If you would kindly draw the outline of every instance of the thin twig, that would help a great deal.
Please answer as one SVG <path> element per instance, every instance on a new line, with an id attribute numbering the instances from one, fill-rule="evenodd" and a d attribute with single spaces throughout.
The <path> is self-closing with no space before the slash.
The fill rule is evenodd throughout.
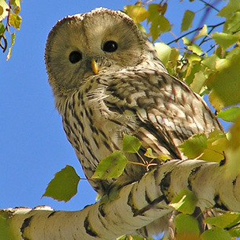
<path id="1" fill-rule="evenodd" d="M 0 46 L 2 49 L 4 54 L 5 50 L 6 51 L 8 44 L 6 39 L 4 35 L 0 36 Z M 2 42 L 3 40 L 3 44 Z"/>
<path id="2" fill-rule="evenodd" d="M 202 25 L 201 27 L 195 28 L 195 29 L 188 32 L 182 35 L 174 40 L 171 41 L 166 44 L 169 45 L 173 43 L 177 43 L 178 41 L 184 37 L 197 31 L 200 31 L 203 27 Z M 226 22 L 224 21 L 222 22 L 221 22 L 215 25 L 209 25 L 208 28 L 212 28 L 209 32 L 208 34 L 214 29 L 217 27 L 218 27 L 224 24 Z"/>
<path id="3" fill-rule="evenodd" d="M 202 27 L 199 27 L 182 35 L 174 40 L 171 41 L 166 44 L 169 45 L 173 43 L 177 43 L 179 40 L 188 35 L 195 32 L 196 31 L 198 31 L 202 29 Z"/>
<path id="4" fill-rule="evenodd" d="M 216 26 L 209 26 L 209 28 L 211 28 L 208 33 L 208 35 L 216 28 L 226 23 L 224 22 L 226 21 L 224 21 L 220 23 L 215 25 Z M 208 36 L 205 36 L 199 44 L 199 46 L 200 46 L 205 43 L 205 42 L 209 40 Z"/>
<path id="5" fill-rule="evenodd" d="M 207 2 L 203 0 L 198 0 L 203 3 L 207 6 L 217 11 L 217 12 L 221 12 L 213 5 L 219 2 L 221 1 L 218 0 L 214 3 L 213 4 L 207 3 Z"/>

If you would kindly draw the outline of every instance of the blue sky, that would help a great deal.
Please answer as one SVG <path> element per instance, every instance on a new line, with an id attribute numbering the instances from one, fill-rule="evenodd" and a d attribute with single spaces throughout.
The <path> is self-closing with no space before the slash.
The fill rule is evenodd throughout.
<path id="1" fill-rule="evenodd" d="M 105 7 L 117 10 L 122 10 L 125 5 L 134 4 L 134 1 L 93 0 L 83 1 L 79 0 L 65 1 L 60 1 L 54 0 L 48 1 L 44 0 L 39 3 L 39 1 L 24 1 L 22 7 L 23 26 L 21 31 L 17 33 L 17 43 L 15 47 L 12 60 L 6 63 L 6 55 L 0 53 L 0 161 L 1 165 L 0 184 L 0 209 L 12 207 L 35 207 L 41 205 L 47 205 L 59 210 L 75 210 L 83 208 L 85 205 L 94 203 L 96 198 L 96 194 L 85 180 L 80 183 L 78 196 L 68 203 L 60 203 L 48 198 L 41 198 L 48 184 L 56 172 L 68 165 L 74 166 L 80 176 L 84 177 L 81 167 L 71 146 L 66 139 L 65 134 L 62 128 L 61 118 L 55 108 L 53 95 L 48 82 L 44 61 L 44 49 L 48 33 L 57 21 L 68 15 L 87 12 L 97 7 Z M 180 23 L 183 15 L 181 11 L 174 6 L 174 0 L 171 0 L 173 9 L 169 9 L 169 15 L 173 17 L 176 25 Z"/>

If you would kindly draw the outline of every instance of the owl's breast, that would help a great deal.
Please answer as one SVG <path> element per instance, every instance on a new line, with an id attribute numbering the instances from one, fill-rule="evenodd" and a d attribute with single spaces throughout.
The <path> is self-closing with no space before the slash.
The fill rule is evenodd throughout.
<path id="1" fill-rule="evenodd" d="M 104 89 L 97 89 L 84 93 L 77 93 L 72 95 L 72 97 L 67 101 L 65 114 L 63 115 L 64 129 L 70 142 L 73 146 L 88 178 L 91 177 L 99 164 L 99 162 L 107 157 L 116 150 L 122 149 L 122 141 L 124 134 L 128 134 L 137 128 L 135 116 L 131 111 L 125 111 L 122 114 L 110 107 L 106 105 L 104 93 Z"/>

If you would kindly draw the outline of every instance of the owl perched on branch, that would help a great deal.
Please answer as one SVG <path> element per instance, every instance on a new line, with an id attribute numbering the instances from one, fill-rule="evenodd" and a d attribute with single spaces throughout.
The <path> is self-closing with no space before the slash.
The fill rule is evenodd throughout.
<path id="1" fill-rule="evenodd" d="M 202 99 L 181 81 L 169 75 L 163 64 L 159 59 L 153 45 L 128 16 L 121 12 L 104 9 L 98 9 L 86 14 L 71 16 L 59 21 L 50 33 L 48 38 L 45 57 L 50 83 L 53 89 L 57 108 L 62 117 L 65 131 L 70 142 L 74 148 L 85 173 L 91 184 L 98 193 L 102 195 L 107 192 L 110 187 L 115 186 L 120 187 L 140 179 L 147 169 L 137 164 L 128 164 L 123 174 L 116 180 L 103 181 L 91 179 L 100 162 L 116 150 L 122 149 L 124 135 L 134 135 L 143 142 L 143 148 L 139 155 L 129 155 L 131 162 L 141 162 L 144 157 L 144 149 L 150 148 L 158 155 L 167 155 L 174 159 L 185 159 L 178 146 L 195 134 L 208 133 L 221 128 L 221 126 Z"/>

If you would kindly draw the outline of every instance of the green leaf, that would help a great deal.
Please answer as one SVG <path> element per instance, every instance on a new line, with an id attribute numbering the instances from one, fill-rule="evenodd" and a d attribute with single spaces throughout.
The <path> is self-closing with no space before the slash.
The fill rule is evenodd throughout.
<path id="1" fill-rule="evenodd" d="M 167 10 L 168 5 L 166 4 L 161 5 L 159 4 L 150 4 L 149 7 L 149 11 L 148 11 L 150 15 L 149 14 L 148 20 L 151 24 L 150 31 L 153 41 L 156 41 L 159 37 L 162 34 L 171 31 L 171 25 L 167 18 L 164 15 Z"/>
<path id="2" fill-rule="evenodd" d="M 80 182 L 80 178 L 77 174 L 75 170 L 72 166 L 67 165 L 66 167 L 56 174 L 54 178 L 49 184 L 43 196 L 50 197 L 56 200 L 61 201 L 67 202 L 68 201 L 77 194 L 77 190 L 79 182 Z"/>
<path id="3" fill-rule="evenodd" d="M 232 161 L 227 161 L 227 175 L 233 177 L 233 178 L 240 174 L 240 170 L 239 166 L 240 162 L 240 133 L 239 135 L 240 129 L 240 120 L 239 118 L 230 130 L 230 133 L 228 134 L 229 138 L 229 147 L 225 150 L 226 158 L 231 160 Z"/>
<path id="4" fill-rule="evenodd" d="M 137 153 L 142 145 L 141 141 L 137 138 L 133 136 L 127 135 L 125 135 L 123 141 L 123 151 L 129 153 Z"/>
<path id="5" fill-rule="evenodd" d="M 3 36 L 5 31 L 6 31 L 5 27 L 1 22 L 0 25 L 0 36 Z"/>
<path id="6" fill-rule="evenodd" d="M 155 41 L 159 38 L 161 34 L 171 31 L 171 25 L 167 18 L 165 16 L 161 15 L 157 15 L 152 21 L 152 25 L 150 29 L 151 35 L 153 39 L 153 41 Z"/>
<path id="7" fill-rule="evenodd" d="M 215 240 L 213 239 L 220 240 L 231 240 L 231 238 L 230 234 L 226 231 L 222 229 L 216 228 L 212 229 L 211 229 L 204 232 L 201 236 L 201 240 Z"/>
<path id="8" fill-rule="evenodd" d="M 11 217 L 7 215 L 9 214 L 3 211 L 0 211 L 0 239 L 3 240 L 13 240 L 15 239 L 10 229 L 9 223 L 8 219 Z"/>
<path id="9" fill-rule="evenodd" d="M 239 41 L 240 37 L 240 36 L 236 35 L 229 34 L 225 33 L 214 33 L 212 36 L 212 37 L 216 42 L 218 44 L 225 50 L 226 50 L 234 45 Z"/>
<path id="10" fill-rule="evenodd" d="M 161 9 L 161 5 L 157 4 L 151 4 L 149 5 L 149 9 L 148 11 L 150 15 L 149 14 L 148 20 L 151 22 L 155 21 L 155 20 L 160 13 Z"/>
<path id="11" fill-rule="evenodd" d="M 128 160 L 124 154 L 120 151 L 116 151 L 108 157 L 101 161 L 92 177 L 94 179 L 107 180 L 116 179 L 120 176 L 121 176 L 128 162 Z"/>
<path id="12" fill-rule="evenodd" d="M 227 122 L 236 122 L 240 117 L 240 108 L 236 107 L 232 107 L 234 108 L 231 108 L 225 111 L 220 111 L 222 112 L 218 113 L 218 117 L 222 119 Z"/>
<path id="13" fill-rule="evenodd" d="M 147 148 L 147 149 L 144 155 L 145 156 L 150 159 L 157 159 L 162 162 L 165 162 L 171 159 L 171 157 L 167 155 L 162 154 L 158 155 L 152 152 L 154 151 L 150 148 Z"/>
<path id="14" fill-rule="evenodd" d="M 186 141 L 182 144 L 181 143 L 180 148 L 184 155 L 191 159 L 193 159 L 199 157 L 207 147 L 207 138 L 205 134 L 199 134 L 201 135 L 196 135 Z"/>
<path id="15" fill-rule="evenodd" d="M 224 31 L 231 34 L 236 33 L 239 35 L 240 21 L 239 22 L 240 16 L 240 12 L 235 10 L 235 12 L 233 16 L 232 16 L 230 20 L 229 18 L 225 25 L 225 29 L 227 29 Z"/>
<path id="16" fill-rule="evenodd" d="M 240 10 L 240 2 L 235 0 L 230 0 L 229 4 L 220 11 L 218 15 L 221 17 L 229 18 L 235 14 L 236 12 Z"/>
<path id="17" fill-rule="evenodd" d="M 238 227 L 236 228 L 232 228 L 234 229 L 229 230 L 230 235 L 233 237 L 239 238 L 240 236 L 240 228 Z"/>
<path id="18" fill-rule="evenodd" d="M 185 11 L 181 27 L 181 30 L 182 32 L 187 31 L 191 28 L 192 28 L 193 22 L 195 17 L 195 13 L 189 10 Z"/>
<path id="19" fill-rule="evenodd" d="M 199 224 L 197 220 L 192 216 L 187 215 L 183 214 L 180 214 L 176 216 L 175 222 L 177 239 L 180 240 L 185 240 L 189 239 L 194 240 L 200 240 L 199 235 L 200 235 Z"/>
<path id="20" fill-rule="evenodd" d="M 225 213 L 225 214 L 215 217 L 210 217 L 205 219 L 205 221 L 206 223 L 216 227 L 224 229 L 225 228 L 230 228 L 239 224 L 240 222 L 240 214 L 238 213 Z"/>
<path id="21" fill-rule="evenodd" d="M 154 159 L 155 159 L 159 157 L 155 154 L 153 152 L 151 148 L 147 148 L 146 153 L 144 154 L 147 158 Z"/>
<path id="22" fill-rule="evenodd" d="M 179 195 L 175 197 L 169 205 L 175 208 L 176 210 L 185 214 L 193 214 L 196 207 L 197 202 L 198 200 L 197 198 L 192 191 L 188 190 L 183 190 Z"/>
<path id="23" fill-rule="evenodd" d="M 207 67 L 207 69 L 211 70 L 211 72 L 217 71 L 216 70 L 216 62 L 220 59 L 216 56 L 218 55 L 214 55 L 210 57 L 208 57 L 202 60 L 203 65 Z"/>
<path id="24" fill-rule="evenodd" d="M 200 158 L 203 160 L 210 162 L 220 162 L 225 159 L 225 157 L 224 153 L 227 148 L 229 144 L 229 142 L 226 136 L 223 132 L 219 130 L 216 130 L 209 134 L 207 141 L 207 147 L 204 151 Z"/>
<path id="25" fill-rule="evenodd" d="M 240 102 L 240 93 L 239 95 L 240 83 L 239 79 L 240 73 L 240 68 L 235 66 L 238 66 L 240 61 L 240 49 L 236 48 L 224 59 L 219 59 L 216 63 L 216 70 L 217 70 L 215 74 L 211 75 L 207 81 L 207 86 L 212 90 L 210 96 L 210 100 L 213 106 L 220 112 L 223 108 L 239 104 Z"/>

